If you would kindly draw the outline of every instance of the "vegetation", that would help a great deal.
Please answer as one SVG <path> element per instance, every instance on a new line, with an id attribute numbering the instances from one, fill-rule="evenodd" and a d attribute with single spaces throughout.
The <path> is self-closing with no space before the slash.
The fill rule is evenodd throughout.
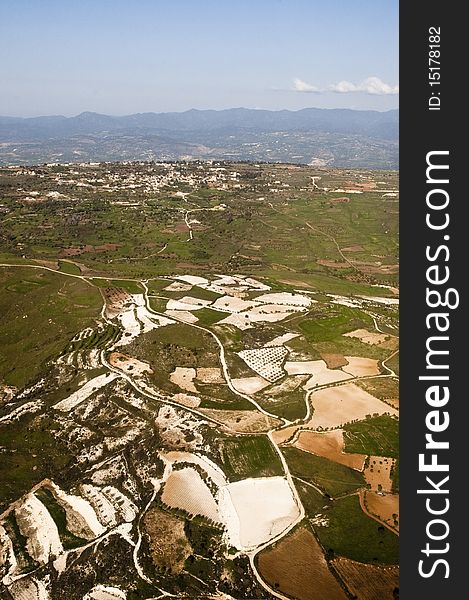
<path id="1" fill-rule="evenodd" d="M 352 495 L 335 501 L 327 513 L 329 523 L 327 527 L 321 526 L 314 527 L 321 543 L 329 556 L 340 555 L 364 563 L 397 564 L 399 557 L 399 537 L 366 515 L 361 508 L 358 495 Z"/>
<path id="2" fill-rule="evenodd" d="M 1 268 L 0 273 L 0 284 L 2 291 L 0 295 L 0 378 L 7 384 L 22 387 L 35 379 L 44 368 L 46 361 L 58 356 L 72 337 L 79 331 L 88 326 L 93 326 L 101 308 L 102 300 L 98 290 L 81 280 L 39 269 L 29 268 Z"/>
<path id="3" fill-rule="evenodd" d="M 332 502 L 331 499 L 318 491 L 310 485 L 298 479 L 295 479 L 295 486 L 297 489 L 302 503 L 309 518 L 312 517 L 319 513 L 323 513 L 330 508 Z"/>
<path id="4" fill-rule="evenodd" d="M 227 475 L 229 480 L 234 481 L 250 477 L 265 477 L 270 476 L 283 475 L 283 468 L 280 460 L 274 448 L 266 436 L 261 435 L 257 436 L 239 436 L 231 438 L 224 438 L 221 444 L 221 456 L 224 470 Z"/>
<path id="5" fill-rule="evenodd" d="M 397 458 L 399 454 L 399 423 L 397 419 L 388 415 L 382 415 L 354 423 L 348 424 L 344 427 L 344 431 L 345 451 L 351 453 L 357 453 L 388 457 Z"/>
<path id="6" fill-rule="evenodd" d="M 356 490 L 361 487 L 365 487 L 365 481 L 362 473 L 350 468 L 325 458 L 314 455 L 295 448 L 288 447 L 281 449 L 284 455 L 291 471 L 293 475 L 314 483 L 332 497 Z"/>

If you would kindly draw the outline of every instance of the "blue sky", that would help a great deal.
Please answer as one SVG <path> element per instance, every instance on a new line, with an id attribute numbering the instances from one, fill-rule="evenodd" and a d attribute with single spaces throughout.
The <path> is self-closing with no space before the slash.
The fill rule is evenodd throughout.
<path id="1" fill-rule="evenodd" d="M 69 116 L 86 110 L 118 115 L 138 112 L 239 107 L 294 110 L 311 106 L 330 108 L 340 107 L 385 110 L 398 107 L 398 0 L 174 0 L 0 0 L 0 115 L 20 116 L 62 114 Z"/>

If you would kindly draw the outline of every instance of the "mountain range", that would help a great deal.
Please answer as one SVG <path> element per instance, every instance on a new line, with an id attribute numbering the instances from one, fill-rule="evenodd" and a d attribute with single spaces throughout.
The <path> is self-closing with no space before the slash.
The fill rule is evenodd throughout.
<path id="1" fill-rule="evenodd" d="M 28 118 L 12 117 L 0 117 L 0 164 L 33 164 L 45 162 L 70 162 L 124 160 L 171 160 L 200 158 L 304 163 L 342 167 L 379 168 L 397 168 L 398 161 L 399 111 L 394 109 L 388 112 L 308 108 L 296 111 L 282 110 L 278 111 L 238 108 L 223 110 L 189 110 L 184 112 L 152 113 L 141 113 L 124 116 L 111 116 L 87 111 L 73 117 L 45 116 Z"/>

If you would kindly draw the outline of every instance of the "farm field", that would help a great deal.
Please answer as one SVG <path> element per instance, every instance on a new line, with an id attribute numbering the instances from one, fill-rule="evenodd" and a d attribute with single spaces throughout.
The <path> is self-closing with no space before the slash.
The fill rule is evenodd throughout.
<path id="1" fill-rule="evenodd" d="M 0 437 L 0 596 L 13 600 L 77 600 L 90 599 L 148 600 L 159 597 L 218 598 L 241 600 L 374 598 L 373 584 L 386 596 L 395 586 L 399 519 L 398 502 L 399 417 L 398 372 L 398 174 L 390 171 L 342 170 L 311 166 L 217 161 L 78 163 L 0 169 Z"/>
<path id="2" fill-rule="evenodd" d="M 291 597 L 301 600 L 327 599 L 336 600 L 345 600 L 347 596 L 329 569 L 322 550 L 311 531 L 302 526 L 272 548 L 263 551 L 259 554 L 258 563 L 261 575 L 276 589 Z"/>
<path id="3" fill-rule="evenodd" d="M 394 600 L 399 588 L 399 584 L 398 567 L 380 567 L 369 564 L 364 564 L 342 558 L 337 558 L 332 561 L 334 567 L 346 584 L 351 593 L 357 597 L 364 600 Z"/>

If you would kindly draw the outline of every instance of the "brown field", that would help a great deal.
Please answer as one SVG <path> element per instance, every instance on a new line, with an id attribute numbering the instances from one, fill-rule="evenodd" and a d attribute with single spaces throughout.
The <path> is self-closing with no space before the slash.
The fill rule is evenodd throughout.
<path id="1" fill-rule="evenodd" d="M 389 413 L 397 416 L 397 411 L 365 391 L 353 383 L 349 383 L 342 385 L 323 389 L 313 393 L 310 398 L 314 411 L 313 415 L 306 427 L 314 429 L 336 428 L 354 420 L 363 420 L 368 415 Z"/>
<path id="2" fill-rule="evenodd" d="M 399 408 L 399 383 L 397 379 L 389 377 L 390 378 L 380 378 L 363 380 L 356 383 L 364 390 L 389 404 L 395 408 Z"/>
<path id="3" fill-rule="evenodd" d="M 184 520 L 162 511 L 157 508 L 151 508 L 145 515 L 143 520 L 145 533 L 149 539 L 150 548 L 152 560 L 157 570 L 168 570 L 172 574 L 177 575 L 183 570 L 185 561 L 192 552 L 192 549 L 186 537 L 184 530 Z"/>
<path id="4" fill-rule="evenodd" d="M 267 431 L 281 424 L 281 421 L 267 416 L 257 411 L 243 410 L 223 410 L 204 408 L 198 408 L 200 412 L 221 422 L 234 431 L 242 433 L 254 433 Z"/>
<path id="5" fill-rule="evenodd" d="M 343 334 L 344 336 L 358 339 L 362 342 L 371 345 L 378 345 L 382 348 L 393 350 L 397 348 L 398 344 L 398 340 L 396 336 L 381 333 L 374 331 L 369 331 L 365 329 L 358 329 L 353 331 Z"/>
<path id="6" fill-rule="evenodd" d="M 261 575 L 273 588 L 296 600 L 346 600 L 347 596 L 329 569 L 321 548 L 312 533 L 305 527 L 300 527 L 294 533 L 290 534 L 273 547 L 263 551 L 258 556 L 258 568 Z"/>
<path id="7" fill-rule="evenodd" d="M 127 355 L 117 352 L 112 352 L 109 356 L 109 363 L 113 366 L 125 372 L 130 372 L 134 375 L 139 376 L 143 375 L 146 372 L 152 374 L 153 372 L 149 364 L 145 362 L 140 361 Z"/>
<path id="8" fill-rule="evenodd" d="M 397 531 L 399 531 L 399 495 L 392 494 L 380 495 L 375 492 L 366 490 L 364 493 L 364 502 L 368 512 L 376 516 L 379 520 L 388 525 Z M 397 524 L 394 522 L 396 518 Z"/>
<path id="9" fill-rule="evenodd" d="M 339 354 L 325 353 L 324 354 L 320 354 L 321 358 L 325 361 L 328 369 L 336 369 L 347 365 L 348 363 L 347 359 L 343 355 Z"/>
<path id="10" fill-rule="evenodd" d="M 337 571 L 352 595 L 360 600 L 394 600 L 395 596 L 393 593 L 395 589 L 399 588 L 399 566 L 390 566 L 384 567 L 359 563 L 345 558 L 339 557 L 332 560 L 332 565 Z"/>
<path id="11" fill-rule="evenodd" d="M 187 233 L 189 230 L 187 224 L 183 221 L 178 223 L 174 226 L 174 232 L 179 233 Z"/>
<path id="12" fill-rule="evenodd" d="M 213 521 L 219 521 L 218 507 L 209 489 L 196 470 L 189 467 L 185 467 L 171 473 L 164 486 L 161 498 L 163 503 L 172 508 L 179 508 L 191 515 L 202 515 Z"/>
<path id="13" fill-rule="evenodd" d="M 278 430 L 272 432 L 272 436 L 276 444 L 281 444 L 292 437 L 299 427 L 294 425 Z"/>
<path id="14" fill-rule="evenodd" d="M 339 429 L 333 431 L 321 433 L 309 431 L 301 431 L 293 445 L 295 447 L 329 459 L 357 470 L 362 471 L 365 460 L 367 455 L 359 454 L 347 454 L 343 452 L 344 447 L 343 430 Z"/>
<path id="15" fill-rule="evenodd" d="M 106 316 L 109 318 L 114 318 L 119 312 L 127 301 L 131 300 L 131 296 L 124 290 L 120 288 L 116 287 L 109 287 L 101 289 L 102 294 L 106 305 Z"/>
<path id="16" fill-rule="evenodd" d="M 198 368 L 197 370 L 196 379 L 203 383 L 212 384 L 225 384 L 226 382 L 222 373 L 220 367 L 207 367 L 203 368 Z"/>
<path id="17" fill-rule="evenodd" d="M 352 375 L 357 377 L 377 375 L 380 373 L 379 365 L 378 364 L 378 360 L 367 358 L 350 356 L 346 356 L 348 363 L 343 369 L 346 372 Z"/>
<path id="18" fill-rule="evenodd" d="M 395 459 L 391 458 L 376 456 L 369 456 L 369 463 L 364 472 L 365 479 L 371 486 L 371 490 L 374 491 L 391 492 L 392 490 L 391 469 L 395 462 Z"/>

